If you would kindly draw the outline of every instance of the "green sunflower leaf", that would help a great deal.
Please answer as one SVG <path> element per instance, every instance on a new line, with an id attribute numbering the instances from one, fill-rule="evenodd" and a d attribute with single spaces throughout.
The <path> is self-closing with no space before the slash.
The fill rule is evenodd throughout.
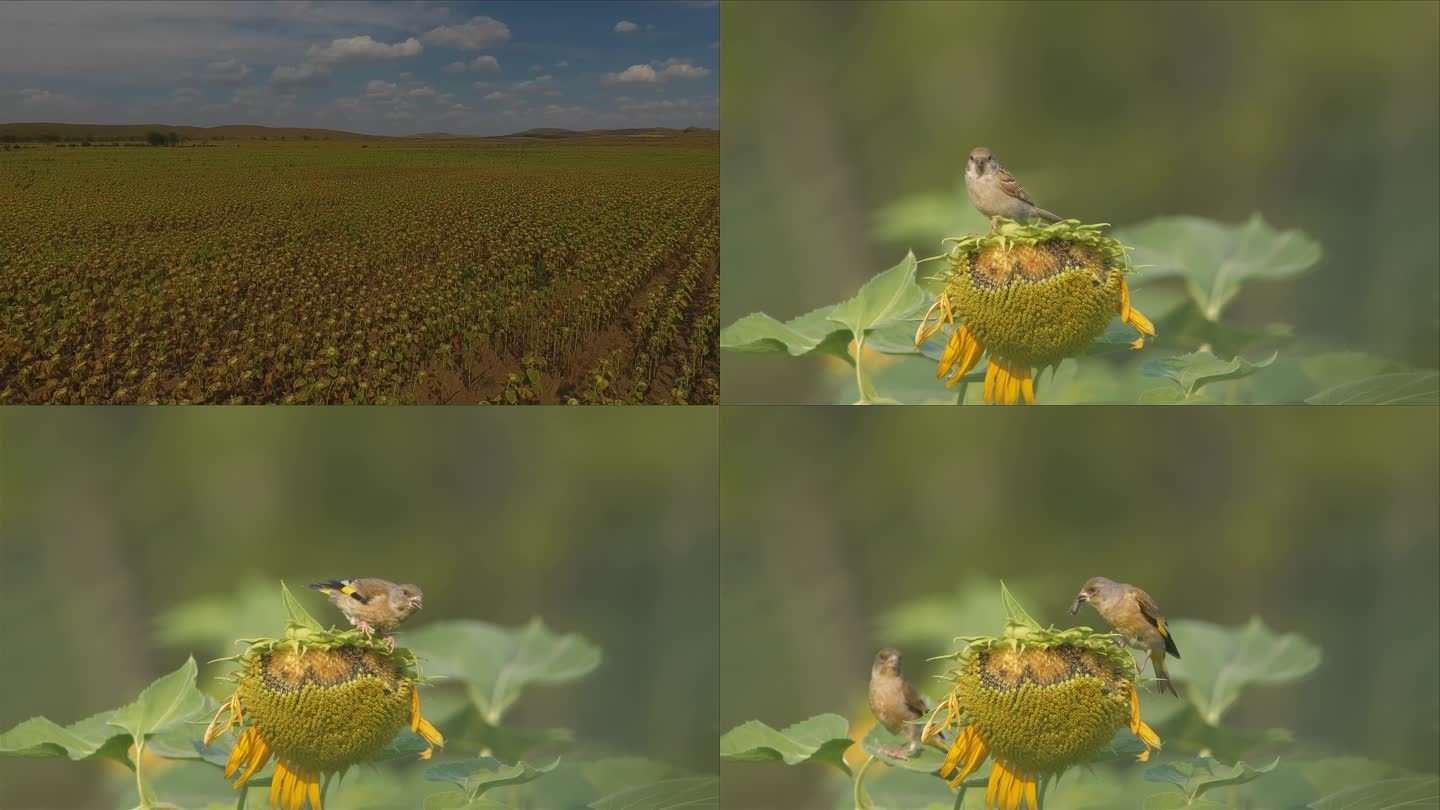
<path id="1" fill-rule="evenodd" d="M 857 339 L 862 338 L 871 330 L 912 314 L 926 302 L 925 292 L 915 283 L 916 258 L 910 251 L 900 263 L 870 279 L 854 297 L 834 307 L 827 319 L 845 325 Z"/>
<path id="2" fill-rule="evenodd" d="M 1185 657 L 1169 662 L 1171 673 L 1179 681 L 1181 690 L 1207 724 L 1215 726 L 1248 686 L 1255 684 L 1278 684 L 1291 682 L 1307 675 L 1318 667 L 1322 658 L 1320 648 L 1297 634 L 1275 634 L 1256 616 L 1244 628 L 1227 628 L 1201 621 L 1179 620 L 1170 623 L 1173 636 Z"/>
<path id="3" fill-rule="evenodd" d="M 1305 400 L 1308 404 L 1319 405 L 1431 405 L 1440 404 L 1440 371 L 1409 371 L 1383 374 L 1339 385 L 1311 396 Z"/>
<path id="4" fill-rule="evenodd" d="M 782 730 L 777 730 L 757 720 L 751 720 L 726 733 L 720 740 L 720 753 L 723 760 L 742 762 L 761 762 L 782 761 L 788 765 L 816 762 L 833 765 L 849 775 L 851 771 L 844 761 L 844 753 L 853 743 L 848 734 L 848 723 L 844 717 L 834 714 L 822 714 L 792 725 Z"/>
<path id="5" fill-rule="evenodd" d="M 1432 808 L 1440 806 L 1440 778 L 1428 776 L 1387 780 L 1365 785 L 1350 787 L 1307 805 L 1313 810 L 1399 810 L 1403 808 Z"/>
<path id="6" fill-rule="evenodd" d="M 1183 278 L 1190 295 L 1208 320 L 1218 320 L 1224 309 L 1245 284 L 1253 280 L 1282 279 L 1304 272 L 1318 261 L 1322 253 L 1320 245 L 1303 232 L 1296 230 L 1277 231 L 1265 223 L 1258 213 L 1243 225 L 1229 225 L 1201 218 L 1188 216 L 1160 218 L 1118 232 L 1115 238 L 1134 247 L 1133 260 L 1136 265 L 1148 265 L 1145 274 L 1147 280 L 1175 276 Z"/>
<path id="7" fill-rule="evenodd" d="M 206 704 L 205 696 L 196 687 L 197 664 L 192 656 L 179 669 L 158 679 L 144 689 L 135 701 L 115 711 L 107 724 L 126 730 L 137 743 L 149 735 L 175 727 L 203 714 Z"/>
<path id="8" fill-rule="evenodd" d="M 425 779 L 431 781 L 450 782 L 459 786 L 471 801 L 481 797 L 486 791 L 503 786 L 522 784 L 539 778 L 555 769 L 561 761 L 558 757 L 548 765 L 533 766 L 523 760 L 508 766 L 493 757 L 481 756 L 477 760 L 445 763 L 428 768 L 425 772 Z"/>
<path id="9" fill-rule="evenodd" d="M 1214 788 L 1244 784 L 1253 781 L 1274 770 L 1279 764 L 1278 757 L 1268 765 L 1260 767 L 1251 766 L 1242 761 L 1232 766 L 1225 766 L 1210 757 L 1199 757 L 1191 759 L 1164 763 L 1148 767 L 1144 773 L 1144 780 L 1151 782 L 1161 782 L 1173 784 L 1182 789 L 1187 800 L 1184 806 L 1195 806 L 1193 802 Z"/>
<path id="10" fill-rule="evenodd" d="M 627 789 L 601 798 L 587 805 L 594 810 L 687 810 L 702 810 L 719 807 L 719 779 L 712 776 L 700 776 L 673 779 Z"/>
<path id="11" fill-rule="evenodd" d="M 769 353 L 784 352 L 796 357 L 811 354 L 828 354 L 849 360 L 848 346 L 851 336 L 847 331 L 828 319 L 835 306 L 826 306 L 783 323 L 764 313 L 754 313 L 743 317 L 721 331 L 720 344 L 723 350 L 750 353 Z"/>
<path id="12" fill-rule="evenodd" d="M 0 755 L 34 758 L 68 757 L 71 761 L 95 758 L 109 758 L 129 764 L 127 751 L 131 743 L 130 736 L 108 724 L 114 711 L 105 711 L 66 727 L 59 725 L 44 717 L 35 717 L 21 723 L 0 735 Z"/>
<path id="13" fill-rule="evenodd" d="M 460 620 L 434 623 L 413 634 L 409 646 L 427 660 L 426 673 L 464 682 L 472 701 L 488 723 L 496 725 L 529 685 L 558 685 L 572 682 L 587 675 L 600 665 L 602 654 L 600 649 L 579 635 L 553 633 L 537 617 L 521 629 L 508 629 L 480 621 Z"/>
<path id="14" fill-rule="evenodd" d="M 1144 376 L 1168 378 L 1176 384 L 1187 398 L 1195 396 L 1204 386 L 1212 383 L 1238 379 L 1249 376 L 1270 365 L 1276 360 L 1278 354 L 1274 353 L 1267 359 L 1255 362 L 1251 362 L 1239 357 L 1225 361 L 1206 351 L 1199 351 L 1184 355 L 1148 362 L 1141 368 Z"/>

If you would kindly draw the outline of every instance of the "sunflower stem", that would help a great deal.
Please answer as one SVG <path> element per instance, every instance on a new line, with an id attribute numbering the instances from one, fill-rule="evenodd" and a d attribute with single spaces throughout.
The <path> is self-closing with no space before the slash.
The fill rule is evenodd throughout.
<path id="1" fill-rule="evenodd" d="M 963 381 L 957 385 L 955 400 L 955 405 L 964 405 L 969 382 Z"/>
<path id="2" fill-rule="evenodd" d="M 853 788 L 853 797 L 856 810 L 868 810 L 873 806 L 866 795 L 863 788 L 863 780 L 868 769 L 875 762 L 875 758 L 872 754 L 855 773 Z"/>
<path id="3" fill-rule="evenodd" d="M 964 799 L 968 789 L 966 785 L 962 782 L 957 791 L 956 799 L 953 805 L 953 810 L 963 810 Z"/>
<path id="4" fill-rule="evenodd" d="M 144 738 L 142 734 L 140 739 L 136 741 L 136 750 L 134 767 L 139 807 L 143 810 L 148 810 L 151 806 L 151 801 L 147 794 L 146 786 L 142 776 L 142 766 L 144 747 Z"/>

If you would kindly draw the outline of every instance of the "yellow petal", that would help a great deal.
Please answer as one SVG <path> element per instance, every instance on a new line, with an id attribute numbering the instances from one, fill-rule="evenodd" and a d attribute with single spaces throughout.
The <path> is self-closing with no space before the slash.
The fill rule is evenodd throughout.
<path id="1" fill-rule="evenodd" d="M 243 786 L 250 777 L 264 766 L 270 758 L 272 752 L 265 740 L 256 733 L 252 747 L 253 751 L 248 757 L 249 763 L 245 770 L 235 784 L 237 788 Z"/>
<path id="2" fill-rule="evenodd" d="M 1007 364 L 1003 404 L 1010 405 L 1014 404 L 1020 399 L 1020 380 L 1013 364 Z"/>
<path id="3" fill-rule="evenodd" d="M 1025 800 L 1029 810 L 1039 810 L 1036 779 L 1033 774 L 1027 774 L 1025 778 L 1024 785 Z"/>
<path id="4" fill-rule="evenodd" d="M 1001 784 L 1004 780 L 1006 772 L 1000 762 L 996 760 L 992 767 L 987 786 L 987 791 L 985 801 L 986 806 L 992 808 L 996 806 L 999 795 L 999 789 Z"/>
<path id="5" fill-rule="evenodd" d="M 309 801 L 313 810 L 323 810 L 321 800 L 318 774 L 313 774 L 311 779 L 307 785 L 307 792 Z"/>
<path id="6" fill-rule="evenodd" d="M 962 331 L 957 331 L 947 343 L 937 368 L 936 379 L 944 378 L 960 359 L 963 351 L 966 347 L 962 335 Z"/>
<path id="7" fill-rule="evenodd" d="M 1022 371 L 1021 393 L 1026 404 L 1034 404 L 1035 400 L 1035 392 L 1031 369 L 1027 367 Z"/>
<path id="8" fill-rule="evenodd" d="M 996 360 L 992 354 L 987 368 L 983 394 L 983 402 L 986 404 L 993 404 L 995 400 L 996 390 L 996 385 L 999 368 Z"/>
<path id="9" fill-rule="evenodd" d="M 272 808 L 279 806 L 283 787 L 286 783 L 290 775 L 289 771 L 284 760 L 277 761 L 275 770 L 272 776 L 271 788 L 268 799 L 269 806 Z"/>

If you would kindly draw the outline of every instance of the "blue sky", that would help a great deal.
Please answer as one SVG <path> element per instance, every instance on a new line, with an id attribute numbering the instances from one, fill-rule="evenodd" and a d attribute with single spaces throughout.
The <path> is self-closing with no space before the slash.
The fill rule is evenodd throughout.
<path id="1" fill-rule="evenodd" d="M 16 0 L 0 3 L 0 122 L 147 123 L 207 126 L 230 124 L 334 128 L 382 135 L 437 131 L 485 135 L 542 127 L 585 128 L 719 126 L 719 8 L 712 0 L 661 2 L 513 2 L 405 0 L 401 2 L 305 0 L 106 0 L 78 2 Z"/>

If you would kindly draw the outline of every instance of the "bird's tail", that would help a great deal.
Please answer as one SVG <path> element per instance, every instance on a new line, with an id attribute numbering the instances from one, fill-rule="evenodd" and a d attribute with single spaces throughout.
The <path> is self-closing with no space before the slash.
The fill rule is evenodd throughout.
<path id="1" fill-rule="evenodd" d="M 1178 692 L 1175 688 L 1165 667 L 1165 653 L 1162 651 L 1150 654 L 1150 658 L 1154 665 L 1156 673 L 1157 685 L 1162 694 L 1167 691 L 1178 698 Z"/>
<path id="2" fill-rule="evenodd" d="M 1046 221 L 1052 223 L 1059 222 L 1063 219 L 1055 214 L 1044 209 L 1037 208 L 1035 210 L 1037 216 Z"/>

